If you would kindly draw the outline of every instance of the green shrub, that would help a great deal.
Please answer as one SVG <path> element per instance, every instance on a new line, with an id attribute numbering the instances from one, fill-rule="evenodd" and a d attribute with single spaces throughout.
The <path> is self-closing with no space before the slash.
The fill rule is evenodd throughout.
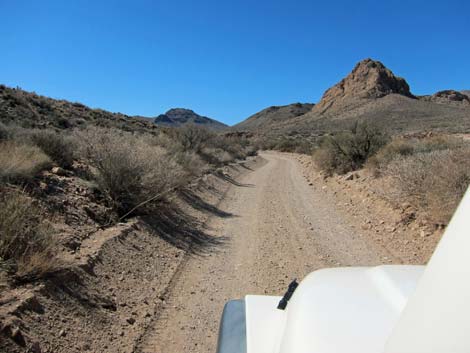
<path id="1" fill-rule="evenodd" d="M 380 148 L 386 144 L 388 140 L 388 136 L 373 126 L 366 123 L 356 123 L 351 130 L 323 138 L 319 148 L 314 152 L 313 157 L 319 168 L 329 174 L 337 173 L 342 174 L 361 168 L 369 157 L 373 156 Z"/>
<path id="2" fill-rule="evenodd" d="M 74 159 L 75 143 L 71 137 L 67 137 L 62 134 L 49 130 L 34 130 L 30 132 L 30 138 L 33 143 L 40 148 L 56 163 L 63 168 L 67 168 L 71 167 Z"/>
<path id="3" fill-rule="evenodd" d="M 0 179 L 4 181 L 13 182 L 20 182 L 29 181 L 41 171 L 50 167 L 51 165 L 51 159 L 41 150 L 35 146 L 21 144 L 17 144 L 11 141 L 4 142 L 0 142 Z"/>

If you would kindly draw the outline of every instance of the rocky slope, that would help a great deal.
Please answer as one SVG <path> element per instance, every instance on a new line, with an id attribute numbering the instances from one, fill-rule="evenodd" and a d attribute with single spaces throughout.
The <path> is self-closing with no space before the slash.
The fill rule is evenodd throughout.
<path id="1" fill-rule="evenodd" d="M 343 130 L 357 120 L 363 120 L 370 121 L 394 134 L 411 133 L 423 131 L 470 132 L 470 107 L 467 96 L 463 93 L 452 90 L 441 91 L 429 96 L 417 97 L 412 93 L 406 80 L 397 76 L 380 62 L 369 59 L 365 59 L 357 64 L 349 75 L 325 92 L 320 102 L 303 114 L 286 119 L 270 119 L 268 115 L 262 125 L 252 124 L 256 120 L 251 117 L 236 125 L 235 128 L 256 131 L 272 136 L 291 135 L 316 136 L 338 130 Z"/>
<path id="2" fill-rule="evenodd" d="M 168 304 L 168 288 L 177 276 L 187 258 L 209 254 L 223 248 L 223 241 L 208 233 L 205 224 L 212 218 L 230 217 L 217 207 L 227 192 L 236 183 L 235 179 L 249 172 L 259 164 L 259 159 L 254 158 L 227 166 L 217 172 L 205 175 L 179 191 L 172 197 L 172 203 L 162 204 L 159 213 L 131 219 L 124 223 L 107 223 L 112 216 L 108 210 L 98 204 L 91 185 L 83 184 L 74 171 L 64 175 L 48 174 L 41 177 L 44 185 L 51 185 L 42 191 L 41 201 L 55 209 L 64 212 L 63 217 L 54 216 L 55 227 L 62 230 L 60 243 L 65 245 L 57 252 L 57 268 L 42 279 L 24 283 L 0 278 L 0 352 L 22 353 L 41 352 L 71 353 L 76 352 L 104 352 L 123 353 L 138 352 L 137 347 L 147 329 Z M 54 179 L 54 184 L 46 182 L 45 178 Z"/>
<path id="3" fill-rule="evenodd" d="M 187 124 L 193 124 L 201 126 L 214 130 L 219 131 L 227 128 L 228 126 L 216 120 L 203 116 L 198 115 L 194 111 L 187 109 L 179 108 L 171 109 L 164 114 L 160 115 L 154 119 L 155 124 L 162 126 L 166 126 L 177 127 Z"/>
<path id="4" fill-rule="evenodd" d="M 156 130 L 156 126 L 151 121 L 138 117 L 133 117 L 119 113 L 113 113 L 100 109 L 92 109 L 80 103 L 54 99 L 16 88 L 11 88 L 0 84 L 0 122 L 8 124 L 15 124 L 27 128 L 43 128 L 47 127 L 61 129 L 86 126 L 86 125 L 106 127 L 113 127 L 129 131 L 151 131 Z"/>
<path id="5" fill-rule="evenodd" d="M 77 102 L 71 102 L 64 100 L 53 99 L 17 88 L 11 88 L 0 84 L 0 123 L 13 124 L 27 128 L 46 128 L 64 129 L 88 126 L 112 127 L 129 131 L 140 131 L 150 132 L 155 131 L 161 126 L 177 127 L 189 123 L 200 125 L 218 131 L 225 129 L 227 125 L 212 119 L 201 116 L 188 109 L 172 109 L 156 118 L 152 118 L 140 116 L 131 116 L 120 113 L 114 113 L 100 109 L 94 109 Z"/>

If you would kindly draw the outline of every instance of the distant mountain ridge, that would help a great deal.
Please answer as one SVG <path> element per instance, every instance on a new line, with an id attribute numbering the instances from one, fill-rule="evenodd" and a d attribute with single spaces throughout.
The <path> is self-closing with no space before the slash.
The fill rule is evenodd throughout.
<path id="1" fill-rule="evenodd" d="M 265 109 L 249 117 L 241 123 L 237 124 L 232 128 L 237 129 L 241 129 L 254 130 L 263 129 L 266 124 L 270 124 L 274 122 L 285 122 L 291 119 L 304 114 L 311 110 L 315 105 L 311 103 L 295 103 L 290 105 L 278 106 L 272 106 Z"/>
<path id="2" fill-rule="evenodd" d="M 220 131 L 229 127 L 225 124 L 220 122 L 214 119 L 199 115 L 193 111 L 189 109 L 179 108 L 174 108 L 169 110 L 164 114 L 159 115 L 154 119 L 154 123 L 161 126 L 165 126 L 178 127 L 187 124 L 193 124 L 206 127 L 206 128 Z"/>
<path id="3" fill-rule="evenodd" d="M 362 120 L 373 122 L 394 134 L 420 132 L 430 130 L 452 132 L 470 132 L 470 96 L 466 95 L 467 91 L 443 90 L 431 95 L 421 96 L 414 95 L 405 79 L 397 76 L 381 62 L 368 58 L 357 63 L 351 72 L 339 82 L 326 90 L 320 101 L 301 115 L 287 115 L 274 112 L 267 114 L 266 109 L 249 117 L 232 128 L 241 130 L 254 131 L 267 135 L 292 135 L 316 136 L 338 130 L 344 130 L 355 121 Z M 259 119 L 260 114 L 264 119 Z"/>
<path id="4" fill-rule="evenodd" d="M 11 88 L 0 84 L 0 123 L 13 124 L 28 128 L 40 128 L 47 127 L 63 129 L 89 125 L 108 127 L 114 127 L 130 131 L 150 131 L 157 130 L 158 126 L 166 126 L 177 127 L 189 123 L 203 126 L 217 131 L 227 128 L 227 125 L 212 119 L 198 115 L 191 110 L 179 108 L 170 110 L 165 114 L 160 115 L 156 118 L 152 117 L 132 116 L 120 113 L 114 113 L 101 109 L 94 109 L 80 103 L 59 99 L 55 99 L 25 91 L 19 88 Z"/>

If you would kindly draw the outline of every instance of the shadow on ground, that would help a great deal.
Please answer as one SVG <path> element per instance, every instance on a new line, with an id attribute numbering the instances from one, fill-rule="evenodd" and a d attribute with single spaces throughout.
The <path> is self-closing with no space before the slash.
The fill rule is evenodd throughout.
<path id="1" fill-rule="evenodd" d="M 189 190 L 183 190 L 179 192 L 180 198 L 197 210 L 215 216 L 222 218 L 227 218 L 234 217 L 233 213 L 226 212 L 211 204 L 207 202 L 193 192 Z"/>
<path id="2" fill-rule="evenodd" d="M 218 172 L 218 173 L 213 174 L 217 177 L 236 186 L 241 187 L 255 187 L 255 185 L 253 184 L 246 184 L 240 183 L 228 175 L 222 172 Z"/>
<path id="3" fill-rule="evenodd" d="M 142 216 L 143 226 L 156 235 L 160 237 L 169 243 L 192 254 L 203 254 L 209 252 L 214 251 L 214 248 L 224 244 L 227 238 L 223 237 L 218 237 L 208 234 L 206 225 L 195 217 L 189 214 L 176 205 L 169 203 L 162 206 L 158 214 Z M 194 197 L 195 201 L 199 202 L 197 207 L 208 209 L 222 217 L 231 217 L 231 215 L 220 210 L 200 200 L 194 195 L 190 195 L 186 197 Z"/>

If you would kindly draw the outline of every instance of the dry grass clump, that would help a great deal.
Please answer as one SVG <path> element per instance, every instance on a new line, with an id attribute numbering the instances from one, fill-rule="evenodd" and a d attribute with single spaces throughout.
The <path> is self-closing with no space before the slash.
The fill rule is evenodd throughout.
<path id="1" fill-rule="evenodd" d="M 42 150 L 35 146 L 20 144 L 10 141 L 3 142 L 0 142 L 0 179 L 9 182 L 22 182 L 31 180 L 39 172 L 50 167 L 51 165 L 51 160 Z"/>
<path id="2" fill-rule="evenodd" d="M 31 142 L 40 148 L 56 163 L 63 168 L 67 168 L 71 167 L 74 159 L 75 144 L 74 140 L 63 133 L 58 133 L 52 130 L 33 130 L 28 133 Z"/>
<path id="3" fill-rule="evenodd" d="M 321 141 L 320 146 L 313 154 L 314 160 L 319 168 L 329 175 L 334 173 L 343 174 L 361 168 L 369 158 L 375 154 L 378 150 L 388 142 L 388 136 L 374 126 L 364 123 L 357 123 L 348 131 L 326 137 Z"/>
<path id="4" fill-rule="evenodd" d="M 54 265 L 52 252 L 55 244 L 52 229 L 44 220 L 43 214 L 30 198 L 24 194 L 18 191 L 8 191 L 0 193 L 0 201 L 2 206 L 0 209 L 0 264 L 1 268 L 15 274 L 20 277 L 27 276 L 39 276 L 51 270 Z"/>
<path id="5" fill-rule="evenodd" d="M 142 137 L 133 134 L 111 129 L 96 129 L 79 132 L 79 139 L 81 143 L 81 153 L 96 170 L 96 179 L 99 186 L 110 198 L 119 215 L 124 215 L 138 207 L 132 214 L 145 213 L 154 211 L 158 201 L 164 198 L 165 194 L 176 187 L 186 183 L 188 175 L 178 163 L 168 155 L 162 147 L 148 144 Z M 153 202 L 146 202 L 151 198 Z M 138 208 L 141 203 L 145 204 Z"/>
<path id="6" fill-rule="evenodd" d="M 0 141 L 4 141 L 9 139 L 11 137 L 11 133 L 9 127 L 4 124 L 0 122 Z"/>
<path id="7" fill-rule="evenodd" d="M 448 136 L 442 135 L 440 136 L 436 136 L 419 139 L 412 139 L 396 138 L 383 147 L 373 156 L 367 161 L 367 166 L 376 176 L 380 175 L 381 170 L 387 167 L 388 164 L 394 160 L 394 159 L 419 153 L 427 153 L 431 152 L 457 148 L 462 146 L 462 140 Z"/>
<path id="8" fill-rule="evenodd" d="M 405 198 L 415 204 L 417 208 L 425 211 L 435 223 L 447 223 L 470 183 L 470 146 L 451 149 L 441 150 L 433 150 L 429 152 L 421 152 L 411 155 L 398 157 L 392 160 L 385 169 L 384 174 L 392 178 L 398 191 L 394 198 L 398 202 Z"/>

